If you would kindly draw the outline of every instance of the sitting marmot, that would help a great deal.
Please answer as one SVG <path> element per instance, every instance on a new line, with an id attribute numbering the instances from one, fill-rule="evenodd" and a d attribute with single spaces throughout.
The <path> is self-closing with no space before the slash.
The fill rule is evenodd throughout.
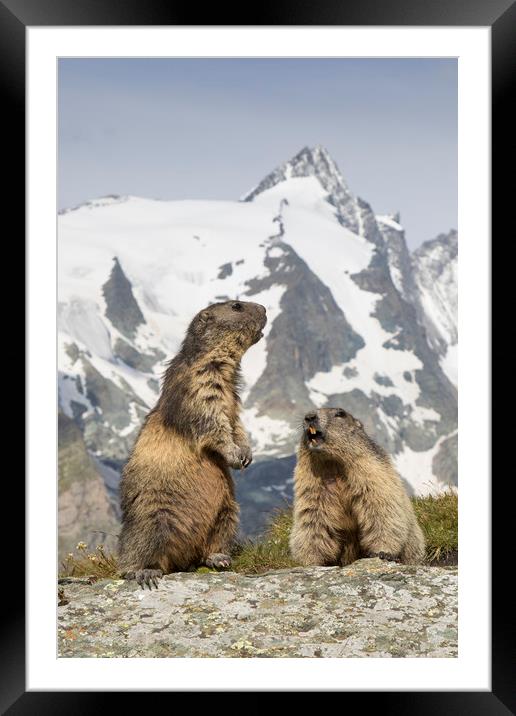
<path id="1" fill-rule="evenodd" d="M 304 428 L 294 475 L 295 481 L 294 518 L 290 542 L 292 556 L 303 565 L 346 565 L 361 557 L 378 557 L 410 563 L 418 563 L 423 560 L 425 549 L 424 537 L 418 523 L 410 500 L 389 456 L 364 431 L 362 423 L 341 408 L 326 408 L 307 414 L 304 419 Z"/>
<path id="2" fill-rule="evenodd" d="M 229 301 L 211 305 L 196 315 L 190 325 L 179 353 L 168 366 L 157 405 L 146 418 L 124 470 L 120 485 L 122 517 L 119 551 L 121 568 L 126 578 L 136 578 L 140 584 L 149 586 L 165 573 L 192 568 L 202 564 L 217 568 L 230 567 L 229 549 L 238 525 L 238 507 L 234 498 L 234 487 L 229 467 L 240 469 L 248 466 L 252 459 L 248 438 L 239 418 L 240 404 L 238 393 L 241 359 L 246 350 L 260 339 L 266 322 L 266 312 L 263 306 L 251 302 Z"/>

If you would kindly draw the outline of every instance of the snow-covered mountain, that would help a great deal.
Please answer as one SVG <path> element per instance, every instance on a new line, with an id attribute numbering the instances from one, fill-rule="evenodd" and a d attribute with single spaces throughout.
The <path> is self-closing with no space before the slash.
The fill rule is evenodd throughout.
<path id="1" fill-rule="evenodd" d="M 425 328 L 429 343 L 439 355 L 443 369 L 453 383 L 457 386 L 457 355 L 458 335 L 457 312 L 458 254 L 458 237 L 455 229 L 445 234 L 441 234 L 434 239 L 426 242 L 413 253 L 414 278 L 419 299 L 419 313 L 420 319 Z"/>
<path id="2" fill-rule="evenodd" d="M 404 478 L 417 493 L 456 481 L 457 395 L 453 379 L 456 374 L 456 232 L 429 242 L 410 255 L 398 216 L 376 217 L 368 203 L 353 195 L 326 149 L 305 149 L 271 173 L 239 201 L 160 201 L 131 197 L 107 196 L 59 214 L 59 403 L 64 414 L 76 422 L 116 509 L 116 479 L 144 415 L 156 401 L 165 360 L 175 355 L 192 315 L 210 302 L 238 297 L 263 303 L 269 315 L 264 338 L 243 357 L 245 421 L 252 437 L 256 463 L 237 480 L 244 513 L 265 513 L 276 500 L 291 496 L 291 469 L 301 416 L 311 407 L 330 404 L 346 406 L 393 455 Z"/>
<path id="3" fill-rule="evenodd" d="M 424 243 L 411 255 L 407 247 L 403 228 L 400 224 L 400 216 L 376 216 L 377 220 L 385 242 L 392 279 L 403 298 L 415 306 L 419 323 L 424 327 L 429 345 L 440 357 L 441 366 L 453 384 L 457 386 L 457 353 L 458 335 L 457 312 L 458 284 L 458 236 L 456 230 L 452 230 Z"/>

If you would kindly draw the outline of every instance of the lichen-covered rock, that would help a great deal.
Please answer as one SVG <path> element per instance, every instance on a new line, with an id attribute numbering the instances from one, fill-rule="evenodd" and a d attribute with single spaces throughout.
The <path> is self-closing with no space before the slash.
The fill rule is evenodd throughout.
<path id="1" fill-rule="evenodd" d="M 104 580 L 91 584 L 86 580 L 62 580 L 59 613 L 59 656 L 67 657 L 455 657 L 457 653 L 457 569 L 400 565 L 366 558 L 344 568 L 333 567 L 299 568 L 275 571 L 262 575 L 248 575 L 233 573 L 182 573 L 165 576 L 157 590 L 142 590 L 133 582 Z"/>

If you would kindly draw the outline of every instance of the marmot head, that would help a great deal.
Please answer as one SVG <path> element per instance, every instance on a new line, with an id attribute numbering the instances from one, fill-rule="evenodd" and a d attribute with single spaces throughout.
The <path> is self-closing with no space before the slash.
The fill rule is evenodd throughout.
<path id="1" fill-rule="evenodd" d="M 324 408 L 307 413 L 304 418 L 301 446 L 311 454 L 337 458 L 344 461 L 353 460 L 365 455 L 378 457 L 383 459 L 386 455 L 383 451 L 366 433 L 362 423 L 351 414 L 342 408 Z"/>
<path id="2" fill-rule="evenodd" d="M 262 305 L 255 303 L 235 300 L 212 304 L 198 313 L 192 321 L 188 330 L 188 336 L 192 338 L 196 346 L 205 349 L 209 349 L 219 345 L 229 344 L 243 354 L 247 349 L 263 337 L 263 330 L 267 321 L 266 310 Z"/>

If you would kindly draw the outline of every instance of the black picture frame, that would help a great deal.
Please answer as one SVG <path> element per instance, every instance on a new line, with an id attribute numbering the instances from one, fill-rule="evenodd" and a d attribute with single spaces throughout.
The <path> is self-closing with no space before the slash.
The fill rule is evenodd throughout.
<path id="1" fill-rule="evenodd" d="M 492 196 L 493 236 L 514 223 L 508 215 L 512 208 L 513 181 L 506 180 L 514 166 L 512 134 L 516 123 L 514 110 L 511 106 L 510 80 L 515 76 L 516 4 L 513 0 L 331 0 L 320 0 L 316 3 L 282 2 L 254 4 L 246 8 L 246 15 L 237 16 L 232 6 L 208 5 L 202 9 L 203 23 L 198 22 L 200 10 L 197 6 L 151 0 L 0 0 L 0 84 L 2 92 L 3 136 L 14 149 L 14 159 L 9 166 L 7 186 L 4 191 L 10 211 L 18 220 L 13 232 L 20 233 L 24 230 L 25 202 L 25 41 L 27 26 L 172 25 L 326 25 L 490 26 L 492 41 L 492 163 L 493 191 Z M 514 501 L 507 497 L 514 481 L 512 474 L 508 480 L 493 484 L 492 597 L 492 692 L 390 692 L 346 693 L 345 701 L 367 698 L 367 707 L 378 706 L 383 713 L 412 714 L 506 714 L 515 712 L 514 665 L 515 648 L 512 621 L 512 587 L 508 598 L 503 582 L 512 575 L 507 558 L 506 541 L 500 525 L 511 524 Z M 12 597 L 2 611 L 2 626 L 0 650 L 0 710 L 10 714 L 80 714 L 106 710 L 119 702 L 120 693 L 25 692 L 25 616 L 18 564 L 15 586 L 10 571 L 3 571 L 5 591 L 10 588 Z M 19 505 L 20 513 L 16 533 L 16 553 L 22 554 L 24 537 L 19 527 L 23 519 L 24 485 L 19 475 L 10 479 L 8 505 Z M 493 306 L 501 305 L 501 286 L 492 292 Z M 493 447 L 503 445 L 504 435 L 497 432 Z M 155 696 L 144 707 L 155 708 Z M 132 707 L 139 694 L 131 693 Z M 17 405 L 23 404 L 18 392 Z M 25 246 L 20 236 L 19 246 Z"/>

